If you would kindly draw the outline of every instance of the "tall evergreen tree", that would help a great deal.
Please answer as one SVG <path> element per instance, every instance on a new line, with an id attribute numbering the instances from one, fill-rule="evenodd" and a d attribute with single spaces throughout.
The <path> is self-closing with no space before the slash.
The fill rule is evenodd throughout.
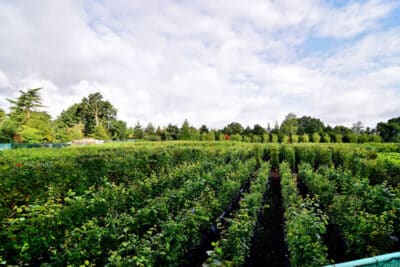
<path id="1" fill-rule="evenodd" d="M 187 119 L 186 118 L 182 125 L 180 131 L 179 136 L 179 140 L 191 140 L 191 132 L 189 123 Z"/>
<path id="2" fill-rule="evenodd" d="M 143 127 L 142 126 L 138 120 L 134 127 L 134 131 L 133 135 L 134 139 L 143 139 L 144 133 Z"/>
<path id="3" fill-rule="evenodd" d="M 24 121 L 29 121 L 32 112 L 36 110 L 41 107 L 46 107 L 42 103 L 43 101 L 39 91 L 43 88 L 35 88 L 33 89 L 28 89 L 26 92 L 20 89 L 20 96 L 15 100 L 7 98 L 6 99 L 11 105 L 10 109 L 11 113 L 10 114 L 16 118 L 21 121 L 26 120 Z"/>

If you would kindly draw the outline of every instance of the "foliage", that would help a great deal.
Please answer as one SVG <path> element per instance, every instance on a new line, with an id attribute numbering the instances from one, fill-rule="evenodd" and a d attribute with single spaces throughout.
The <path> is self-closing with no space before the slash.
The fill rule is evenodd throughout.
<path id="1" fill-rule="evenodd" d="M 285 211 L 285 224 L 286 240 L 288 245 L 290 257 L 290 262 L 291 266 L 321 266 L 325 265 L 329 262 L 327 258 L 327 248 L 323 243 L 322 236 L 326 231 L 326 227 L 328 223 L 326 216 L 319 207 L 318 201 L 314 199 L 301 199 L 298 193 L 295 179 L 292 175 L 288 164 L 285 161 L 280 167 L 283 200 Z"/>
<path id="2" fill-rule="evenodd" d="M 296 134 L 297 132 L 298 125 L 298 121 L 295 114 L 291 113 L 289 113 L 285 118 L 281 125 L 280 130 L 281 133 L 285 135 L 287 135 Z"/>
<path id="3" fill-rule="evenodd" d="M 214 131 L 211 131 L 207 132 L 203 132 L 201 135 L 201 140 L 204 141 L 215 141 L 215 133 Z"/>
<path id="4" fill-rule="evenodd" d="M 338 143 L 342 143 L 343 141 L 343 135 L 341 134 L 336 134 L 335 137 L 335 142 Z"/>
<path id="5" fill-rule="evenodd" d="M 278 135 L 274 133 L 272 134 L 271 135 L 271 142 L 274 143 L 278 143 Z"/>
<path id="6" fill-rule="evenodd" d="M 180 140 L 192 140 L 192 138 L 190 130 L 190 126 L 187 119 L 186 118 L 182 125 L 180 131 L 178 138 Z"/>
<path id="7" fill-rule="evenodd" d="M 257 135 L 253 135 L 252 138 L 252 142 L 257 143 L 261 143 L 262 141 L 262 136 Z"/>
<path id="8" fill-rule="evenodd" d="M 319 143 L 321 139 L 321 136 L 317 133 L 313 133 L 312 136 L 312 142 L 317 143 Z"/>
<path id="9" fill-rule="evenodd" d="M 295 169 L 295 151 L 292 145 L 282 145 L 280 155 L 281 161 L 286 161 L 289 165 L 292 171 L 296 170 Z"/>
<path id="10" fill-rule="evenodd" d="M 93 133 L 93 137 L 97 139 L 104 140 L 109 140 L 110 138 L 107 132 L 107 131 L 102 124 L 98 124 L 100 125 L 95 126 Z"/>
<path id="11" fill-rule="evenodd" d="M 400 117 L 389 119 L 387 123 L 382 122 L 378 123 L 376 128 L 379 134 L 385 142 L 400 142 Z"/>
<path id="12" fill-rule="evenodd" d="M 34 262 L 55 265 L 80 265 L 88 261 L 96 265 L 104 265 L 108 262 L 112 265 L 139 263 L 144 259 L 151 265 L 178 264 L 186 252 L 200 242 L 201 233 L 207 226 L 209 221 L 213 219 L 225 209 L 241 186 L 252 174 L 256 165 L 254 146 L 245 144 L 232 146 L 227 142 L 220 146 L 201 144 L 187 146 L 183 143 L 166 147 L 162 145 L 146 145 L 65 149 L 61 153 L 48 150 L 24 152 L 8 151 L 6 156 L 1 157 L 1 204 L 0 253 L 9 264 L 25 265 Z"/>
<path id="13" fill-rule="evenodd" d="M 80 103 L 74 104 L 67 109 L 63 111 L 57 119 L 58 124 L 62 127 L 72 127 L 77 124 L 82 123 L 84 126 L 84 133 L 86 136 L 90 135 L 94 135 L 96 131 L 98 135 L 100 124 L 107 128 L 107 136 L 115 136 L 116 139 L 126 131 L 126 125 L 116 120 L 117 111 L 108 100 L 103 100 L 103 96 L 98 92 L 89 95 L 83 98 Z"/>
<path id="14" fill-rule="evenodd" d="M 309 142 L 309 135 L 305 133 L 306 134 L 301 135 L 300 138 L 300 142 L 307 143 Z"/>
<path id="15" fill-rule="evenodd" d="M 249 193 L 245 193 L 240 202 L 240 208 L 233 218 L 229 220 L 229 226 L 222 234 L 220 241 L 213 244 L 214 248 L 212 251 L 208 251 L 209 258 L 205 266 L 242 266 L 250 252 L 250 245 L 257 219 L 257 213 L 261 206 L 262 201 L 262 197 L 266 189 L 266 180 L 269 174 L 269 165 L 264 163 L 258 173 L 255 181 L 252 181 Z"/>
<path id="16" fill-rule="evenodd" d="M 304 116 L 300 118 L 298 118 L 298 125 L 297 134 L 301 135 L 305 133 L 311 135 L 314 133 L 319 133 L 323 132 L 324 128 L 324 124 L 317 118 L 313 118 L 309 116 Z"/>
<path id="17" fill-rule="evenodd" d="M 262 137 L 262 142 L 264 143 L 268 143 L 272 140 L 270 140 L 270 135 L 267 133 L 265 133 Z"/>
<path id="18" fill-rule="evenodd" d="M 261 125 L 257 124 L 256 123 L 253 127 L 253 131 L 251 132 L 255 135 L 262 136 L 266 133 L 266 131 Z"/>
<path id="19" fill-rule="evenodd" d="M 43 101 L 39 91 L 43 88 L 37 88 L 33 89 L 28 89 L 26 92 L 20 89 L 20 96 L 16 100 L 10 99 L 6 99 L 11 105 L 10 109 L 11 111 L 11 115 L 14 119 L 20 123 L 29 122 L 30 118 L 30 114 L 38 108 L 43 107 L 42 103 Z"/>
<path id="20" fill-rule="evenodd" d="M 300 166 L 300 176 L 307 186 L 312 194 L 320 198 L 332 222 L 338 225 L 345 238 L 347 245 L 347 256 L 354 258 L 360 258 L 385 253 L 390 249 L 392 242 L 388 237 L 394 233 L 395 221 L 398 215 L 397 207 L 398 201 L 395 196 L 399 193 L 388 188 L 384 184 L 371 186 L 366 179 L 359 178 L 351 175 L 351 173 L 333 169 L 334 168 L 321 167 L 316 174 L 313 172 L 311 166 L 304 164 Z"/>
<path id="21" fill-rule="evenodd" d="M 244 130 L 243 126 L 239 123 L 237 122 L 233 122 L 224 127 L 223 132 L 226 134 L 232 135 L 237 134 L 241 134 Z"/>
<path id="22" fill-rule="evenodd" d="M 328 133 L 324 133 L 322 136 L 322 142 L 326 143 L 330 143 L 331 141 L 330 135 Z"/>
<path id="23" fill-rule="evenodd" d="M 279 167 L 280 158 L 279 154 L 280 154 L 279 150 L 279 146 L 275 145 L 270 147 L 270 159 L 271 169 L 278 169 Z"/>

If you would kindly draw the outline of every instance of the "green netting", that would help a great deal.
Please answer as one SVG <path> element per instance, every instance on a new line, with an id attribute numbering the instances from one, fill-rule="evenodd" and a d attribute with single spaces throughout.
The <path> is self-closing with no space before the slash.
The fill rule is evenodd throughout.
<path id="1" fill-rule="evenodd" d="M 27 148 L 60 148 L 70 146 L 70 144 L 68 143 L 37 143 L 35 144 L 12 144 L 12 148 L 14 149 Z"/>
<path id="2" fill-rule="evenodd" d="M 400 252 L 396 252 L 394 253 L 386 254 L 369 258 L 362 259 L 336 264 L 325 266 L 326 267 L 354 267 L 358 266 L 367 267 L 400 267 Z"/>
<path id="3" fill-rule="evenodd" d="M 10 144 L 4 143 L 6 144 L 0 144 L 0 152 L 2 150 L 11 149 L 12 148 L 11 144 Z"/>

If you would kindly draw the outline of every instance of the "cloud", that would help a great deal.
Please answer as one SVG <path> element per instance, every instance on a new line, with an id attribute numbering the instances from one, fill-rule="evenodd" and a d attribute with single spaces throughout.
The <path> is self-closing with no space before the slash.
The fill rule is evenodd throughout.
<path id="1" fill-rule="evenodd" d="M 379 20 L 385 17 L 392 11 L 395 6 L 394 2 L 386 1 L 386 2 L 378 0 L 371 0 L 373 1 L 355 2 L 341 8 L 325 10 L 325 18 L 317 28 L 319 35 L 324 37 L 345 38 L 351 38 L 366 31 L 370 31 L 377 27 Z"/>
<path id="2" fill-rule="evenodd" d="M 0 52 L 0 97 L 17 97 L 20 89 L 44 87 L 43 97 L 50 113 L 55 117 L 64 109 L 91 93 L 98 91 L 118 109 L 118 116 L 132 125 L 138 120 L 143 124 L 165 125 L 169 122 L 180 125 L 186 117 L 194 125 L 206 124 L 212 127 L 221 127 L 232 121 L 238 121 L 246 125 L 274 123 L 292 111 L 300 115 L 314 115 L 331 124 L 341 123 L 348 125 L 359 120 L 370 126 L 394 116 L 400 103 L 396 99 L 399 93 L 400 29 L 395 26 L 385 26 L 381 20 L 389 17 L 397 8 L 393 1 L 358 1 L 338 6 L 321 1 L 308 0 L 299 2 L 287 0 L 277 1 L 251 1 L 245 4 L 241 1 L 193 1 L 189 2 L 171 1 L 57 1 L 44 0 L 32 2 L 18 1 L 0 2 L 0 41 L 2 45 Z M 322 50 L 317 54 L 310 48 L 305 47 L 305 42 L 312 42 L 316 38 L 323 38 L 336 42 L 329 50 Z M 374 101 L 386 102 L 386 106 L 374 105 Z M 7 107 L 7 103 L 2 99 L 0 106 Z"/>

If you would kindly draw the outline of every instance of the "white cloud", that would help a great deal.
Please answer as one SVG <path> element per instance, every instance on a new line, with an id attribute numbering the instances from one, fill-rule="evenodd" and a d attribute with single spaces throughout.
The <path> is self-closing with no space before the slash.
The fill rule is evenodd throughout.
<path id="1" fill-rule="evenodd" d="M 159 1 L 136 2 L 128 1 L 49 1 L 32 1 L 0 2 L 0 41 L 2 45 L 0 52 L 0 97 L 17 97 L 19 89 L 44 87 L 43 94 L 49 112 L 54 116 L 89 93 L 98 91 L 119 109 L 119 117 L 132 125 L 138 120 L 145 124 L 150 121 L 157 125 L 165 125 L 170 122 L 180 125 L 186 117 L 194 125 L 206 124 L 212 127 L 221 127 L 232 120 L 246 124 L 281 121 L 288 112 L 317 116 L 329 123 L 351 123 L 361 119 L 372 127 L 376 122 L 396 115 L 399 79 L 400 33 L 398 28 L 385 29 L 379 26 L 380 20 L 389 14 L 395 7 L 391 1 L 376 1 L 354 2 L 342 7 L 335 7 L 320 1 L 252 1 L 245 4 L 241 1 L 195 1 L 191 2 Z M 298 52 L 304 42 L 318 35 L 349 40 L 313 58 L 311 51 L 304 57 Z M 384 107 L 373 104 L 374 99 L 388 103 Z M 0 105 L 8 106 L 3 100 Z M 356 38 L 363 33 L 361 40 Z"/>
<path id="2" fill-rule="evenodd" d="M 346 38 L 350 38 L 369 30 L 373 30 L 378 24 L 378 20 L 386 16 L 393 10 L 394 6 L 393 2 L 386 2 L 378 0 L 373 0 L 369 1 L 352 3 L 340 9 L 336 9 L 325 10 L 325 18 L 317 28 L 320 35 L 325 37 Z"/>

